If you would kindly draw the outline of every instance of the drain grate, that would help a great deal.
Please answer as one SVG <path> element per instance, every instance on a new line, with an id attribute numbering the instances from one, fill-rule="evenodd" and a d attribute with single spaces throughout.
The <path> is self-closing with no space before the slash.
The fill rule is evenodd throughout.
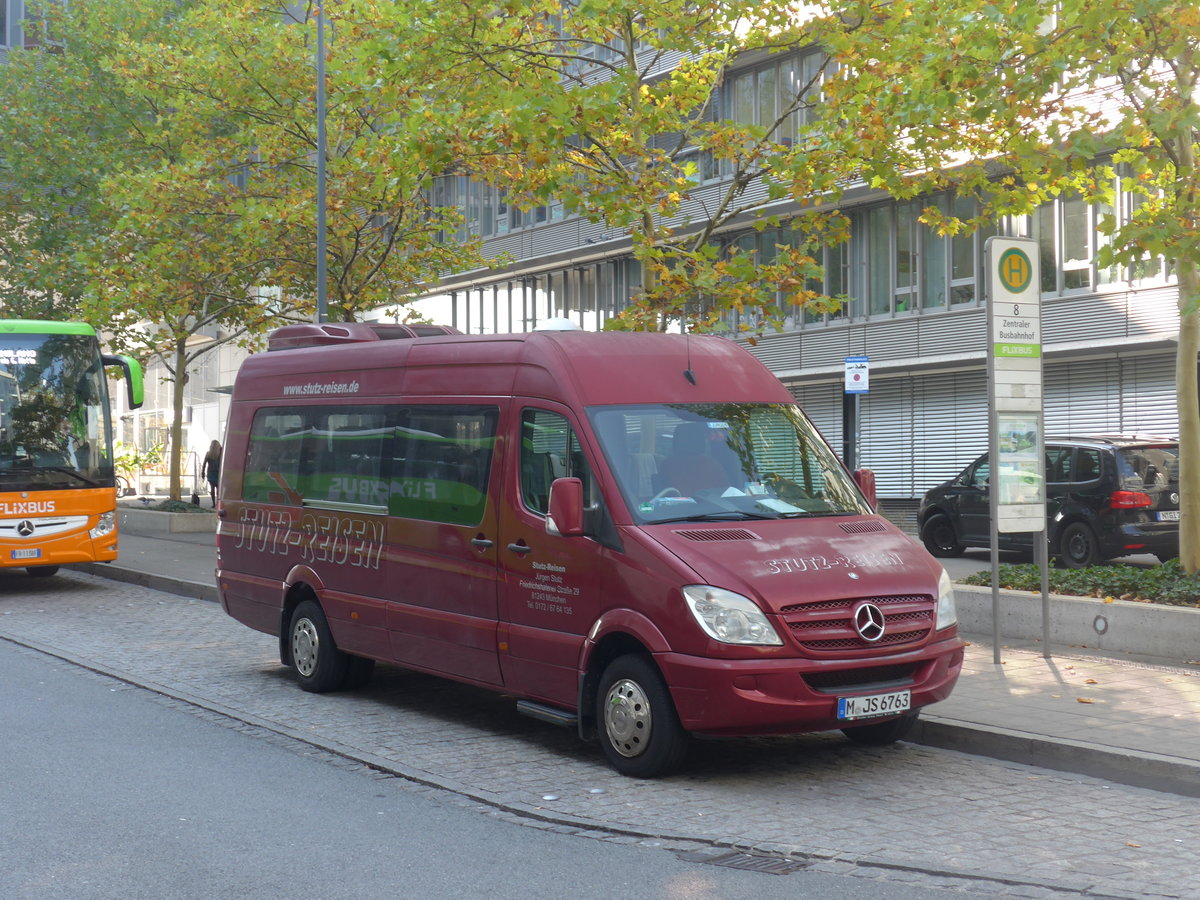
<path id="1" fill-rule="evenodd" d="M 694 852 L 677 854 L 681 859 L 743 870 L 759 872 L 764 874 L 787 875 L 805 868 L 812 864 L 779 857 L 758 855 L 737 851 L 732 851 L 714 855 L 709 852 Z"/>

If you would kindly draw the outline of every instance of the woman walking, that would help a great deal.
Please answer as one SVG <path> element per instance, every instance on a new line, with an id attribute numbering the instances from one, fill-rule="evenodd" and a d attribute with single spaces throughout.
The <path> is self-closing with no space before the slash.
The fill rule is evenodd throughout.
<path id="1" fill-rule="evenodd" d="M 219 441 L 213 439 L 203 461 L 200 475 L 208 481 L 212 504 L 215 509 L 215 501 L 221 465 L 222 447 Z"/>

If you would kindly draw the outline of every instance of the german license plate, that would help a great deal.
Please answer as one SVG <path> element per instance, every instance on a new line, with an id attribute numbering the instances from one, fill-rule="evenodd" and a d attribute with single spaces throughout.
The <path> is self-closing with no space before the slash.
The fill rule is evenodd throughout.
<path id="1" fill-rule="evenodd" d="M 1180 517 L 1180 510 L 1169 510 L 1167 511 L 1159 511 L 1156 518 L 1160 521 L 1179 521 Z"/>
<path id="2" fill-rule="evenodd" d="M 850 720 L 898 714 L 909 710 L 911 703 L 911 691 L 901 691 L 863 696 L 838 698 L 837 715 L 838 720 Z"/>
<path id="3" fill-rule="evenodd" d="M 11 559 L 30 559 L 39 558 L 41 554 L 40 548 L 28 548 L 26 549 L 19 549 L 11 551 Z"/>

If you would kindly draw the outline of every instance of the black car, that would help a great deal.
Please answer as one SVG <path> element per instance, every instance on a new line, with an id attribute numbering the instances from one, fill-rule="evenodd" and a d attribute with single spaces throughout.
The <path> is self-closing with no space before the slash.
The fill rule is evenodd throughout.
<path id="1" fill-rule="evenodd" d="M 1149 553 L 1164 561 L 1179 555 L 1179 528 L 1178 439 L 1140 436 L 1097 435 L 1088 437 L 1045 440 L 1047 533 L 1050 552 L 1064 567 L 1079 568 L 1126 555 Z M 919 511 L 920 536 L 927 549 L 937 557 L 959 556 L 966 547 L 990 547 L 989 460 L 985 453 L 954 478 L 926 492 Z M 1001 549 L 1032 550 L 1032 533 L 1000 533 L 997 540 Z"/>

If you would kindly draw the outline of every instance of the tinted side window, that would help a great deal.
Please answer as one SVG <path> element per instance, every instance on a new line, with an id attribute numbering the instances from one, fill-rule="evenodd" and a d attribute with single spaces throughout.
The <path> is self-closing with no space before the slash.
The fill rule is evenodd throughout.
<path id="1" fill-rule="evenodd" d="M 299 505 L 301 501 L 300 480 L 301 460 L 308 431 L 304 411 L 291 409 L 261 409 L 255 414 L 249 437 L 247 457 L 243 474 L 243 498 L 247 501 L 291 505 Z"/>
<path id="2" fill-rule="evenodd" d="M 1073 470 L 1070 474 L 1070 480 L 1075 483 L 1097 480 L 1101 474 L 1101 455 L 1099 450 L 1086 448 L 1078 448 L 1075 453 Z"/>
<path id="3" fill-rule="evenodd" d="M 346 503 L 385 509 L 392 515 L 466 525 L 476 525 L 483 519 L 499 409 L 474 405 L 454 406 L 363 405 L 359 406 L 276 408 L 259 410 L 252 423 L 243 482 L 243 497 L 248 501 L 300 506 L 305 501 L 320 503 Z"/>
<path id="4" fill-rule="evenodd" d="M 987 485 L 990 477 L 990 468 L 988 459 L 985 457 L 977 462 L 967 477 L 967 483 L 977 487 L 982 487 Z"/>
<path id="5" fill-rule="evenodd" d="M 391 515 L 463 525 L 478 525 L 484 516 L 498 420 L 498 408 L 472 405 L 397 406 L 392 450 L 389 510 Z"/>
<path id="6" fill-rule="evenodd" d="M 1051 482 L 1065 482 L 1070 481 L 1072 449 L 1068 447 L 1047 447 L 1045 453 L 1045 465 L 1046 481 Z"/>

